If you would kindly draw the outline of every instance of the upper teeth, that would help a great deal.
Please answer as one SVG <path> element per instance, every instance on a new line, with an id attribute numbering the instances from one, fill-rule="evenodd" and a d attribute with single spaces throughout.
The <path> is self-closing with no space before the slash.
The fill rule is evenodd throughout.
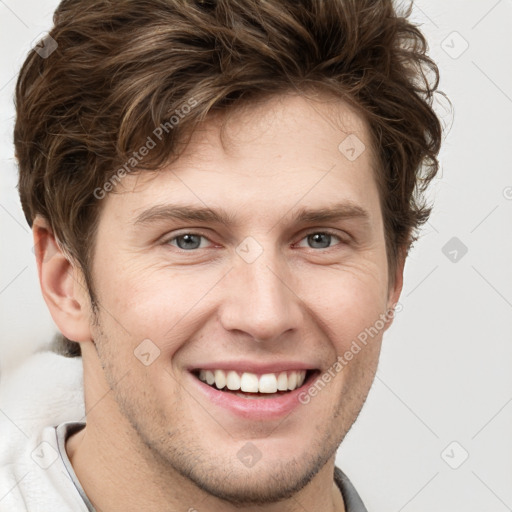
<path id="1" fill-rule="evenodd" d="M 259 376 L 253 373 L 245 372 L 240 374 L 235 371 L 226 371 L 218 369 L 216 370 L 200 370 L 199 375 L 199 379 L 210 385 L 214 384 L 219 389 L 226 387 L 230 390 L 235 391 L 239 390 L 246 392 L 274 393 L 278 391 L 282 391 L 293 390 L 301 386 L 304 382 L 306 374 L 305 370 L 263 374 Z"/>

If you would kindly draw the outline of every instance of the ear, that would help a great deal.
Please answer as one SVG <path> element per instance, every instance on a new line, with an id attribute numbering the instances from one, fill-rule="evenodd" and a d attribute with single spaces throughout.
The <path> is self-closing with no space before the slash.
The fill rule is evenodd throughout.
<path id="1" fill-rule="evenodd" d="M 78 342 L 91 340 L 90 323 L 90 300 L 82 273 L 78 266 L 70 261 L 69 257 L 65 255 L 59 246 L 48 222 L 42 217 L 37 215 L 32 225 L 34 244 L 39 280 L 43 296 L 52 317 L 57 326 L 63 335 L 70 340 Z"/>
<path id="2" fill-rule="evenodd" d="M 401 247 L 398 252 L 397 259 L 395 263 L 395 276 L 394 280 L 389 286 L 387 307 L 386 316 L 386 325 L 385 329 L 389 328 L 393 322 L 396 313 L 402 311 L 402 306 L 399 302 L 399 300 L 403 286 L 403 277 L 405 262 L 407 254 L 407 248 Z"/>

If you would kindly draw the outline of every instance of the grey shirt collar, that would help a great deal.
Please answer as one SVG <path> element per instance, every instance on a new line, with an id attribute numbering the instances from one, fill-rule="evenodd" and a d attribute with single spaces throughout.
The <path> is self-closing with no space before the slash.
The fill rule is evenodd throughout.
<path id="1" fill-rule="evenodd" d="M 359 495 L 351 482 L 345 474 L 339 468 L 335 466 L 334 473 L 334 479 L 342 494 L 344 501 L 346 512 L 368 512 Z"/>
<path id="2" fill-rule="evenodd" d="M 85 422 L 66 422 L 55 427 L 56 431 L 57 443 L 59 454 L 73 483 L 78 491 L 89 512 L 96 512 L 96 511 L 82 487 L 75 473 L 66 451 L 65 444 L 68 437 L 84 428 L 86 424 Z"/>

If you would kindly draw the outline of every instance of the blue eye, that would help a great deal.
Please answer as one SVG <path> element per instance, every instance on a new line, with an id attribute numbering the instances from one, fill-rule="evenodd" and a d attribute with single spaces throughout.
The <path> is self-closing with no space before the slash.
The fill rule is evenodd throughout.
<path id="1" fill-rule="evenodd" d="M 187 233 L 175 237 L 166 242 L 172 245 L 175 245 L 171 242 L 176 241 L 176 245 L 179 249 L 186 250 L 192 250 L 200 248 L 201 244 L 201 239 L 207 239 L 203 236 L 198 234 L 191 233 Z"/>
<path id="2" fill-rule="evenodd" d="M 311 248 L 318 249 L 327 249 L 331 247 L 331 242 L 333 238 L 337 239 L 340 244 L 342 240 L 338 236 L 328 232 L 315 232 L 307 235 L 303 240 L 307 240 L 308 243 L 312 244 Z"/>
<path id="3" fill-rule="evenodd" d="M 328 249 L 333 246 L 343 242 L 343 240 L 337 235 L 329 232 L 317 231 L 307 235 L 299 242 L 299 246 L 304 247 L 303 241 L 306 241 L 308 247 L 312 249 Z M 184 233 L 168 240 L 166 244 L 172 245 L 184 251 L 191 251 L 207 247 L 202 242 L 202 240 L 208 241 L 209 239 L 205 236 L 198 233 L 191 233 Z M 332 244 L 333 239 L 337 240 L 337 244 Z"/>

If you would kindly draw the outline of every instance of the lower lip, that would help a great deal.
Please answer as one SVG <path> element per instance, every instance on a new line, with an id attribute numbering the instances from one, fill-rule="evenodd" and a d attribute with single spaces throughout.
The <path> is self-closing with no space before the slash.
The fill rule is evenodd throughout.
<path id="1" fill-rule="evenodd" d="M 300 388 L 272 398 L 243 398 L 238 396 L 233 393 L 221 391 L 201 381 L 191 373 L 189 374 L 192 380 L 202 393 L 214 404 L 228 410 L 238 416 L 244 418 L 252 420 L 272 420 L 281 418 L 290 414 L 294 409 L 303 404 L 299 400 L 299 396 L 307 389 L 309 385 L 316 377 L 317 372 L 313 372 Z"/>

